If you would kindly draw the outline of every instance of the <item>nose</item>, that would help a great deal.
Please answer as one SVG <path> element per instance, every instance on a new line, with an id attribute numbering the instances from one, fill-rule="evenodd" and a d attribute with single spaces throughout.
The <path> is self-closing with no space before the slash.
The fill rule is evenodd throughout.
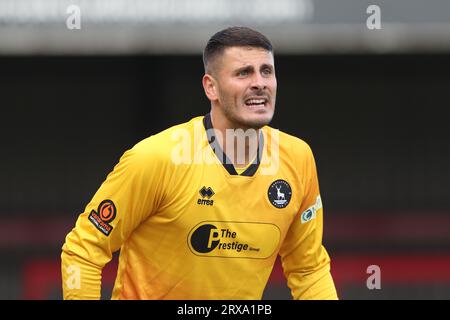
<path id="1" fill-rule="evenodd" d="M 259 73 L 254 73 L 253 77 L 252 78 L 251 89 L 259 91 L 260 90 L 264 90 L 267 88 L 266 81 Z"/>

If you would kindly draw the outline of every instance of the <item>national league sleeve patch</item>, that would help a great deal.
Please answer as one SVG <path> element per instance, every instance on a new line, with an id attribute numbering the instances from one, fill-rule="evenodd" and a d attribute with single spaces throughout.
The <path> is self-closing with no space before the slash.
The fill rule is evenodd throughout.
<path id="1" fill-rule="evenodd" d="M 103 200 L 99 205 L 96 211 L 92 210 L 88 217 L 92 224 L 100 231 L 108 237 L 113 228 L 110 224 L 115 218 L 117 211 L 115 205 L 112 200 Z"/>
<path id="2" fill-rule="evenodd" d="M 308 222 L 316 217 L 316 212 L 320 209 L 322 208 L 322 203 L 320 195 L 318 195 L 316 199 L 316 200 L 315 204 L 306 209 L 301 215 L 301 222 L 302 224 Z"/>

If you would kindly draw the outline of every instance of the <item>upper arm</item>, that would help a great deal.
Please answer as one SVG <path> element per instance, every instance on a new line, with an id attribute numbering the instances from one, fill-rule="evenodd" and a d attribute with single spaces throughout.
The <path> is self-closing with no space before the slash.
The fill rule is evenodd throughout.
<path id="1" fill-rule="evenodd" d="M 79 216 L 74 229 L 67 235 L 63 250 L 81 256 L 86 260 L 94 263 L 99 266 L 106 264 L 112 257 L 112 253 L 120 248 L 122 244 L 139 224 L 157 210 L 164 197 L 163 183 L 165 179 L 163 167 L 165 163 L 158 154 L 158 150 L 153 151 L 137 146 L 125 152 L 118 163 L 107 177 L 86 207 L 83 213 Z"/>

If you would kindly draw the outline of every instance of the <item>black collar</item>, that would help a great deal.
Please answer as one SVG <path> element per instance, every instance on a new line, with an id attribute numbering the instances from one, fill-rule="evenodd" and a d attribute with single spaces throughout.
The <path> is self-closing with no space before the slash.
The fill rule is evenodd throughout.
<path id="1" fill-rule="evenodd" d="M 209 144 L 224 167 L 230 175 L 238 175 L 236 170 L 232 163 L 222 149 L 219 143 L 215 142 L 215 138 L 214 131 L 208 129 L 213 129 L 210 112 L 204 116 L 203 123 L 206 131 Z M 261 160 L 264 142 L 264 137 L 260 129 L 258 148 L 256 157 L 252 164 L 243 172 L 242 171 L 241 176 L 253 176 L 256 172 L 260 164 L 260 160 Z"/>

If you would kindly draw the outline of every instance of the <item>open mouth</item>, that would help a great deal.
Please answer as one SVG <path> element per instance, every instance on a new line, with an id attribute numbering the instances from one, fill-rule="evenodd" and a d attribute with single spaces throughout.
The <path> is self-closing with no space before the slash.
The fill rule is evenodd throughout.
<path id="1" fill-rule="evenodd" d="M 263 107 L 267 105 L 268 99 L 264 97 L 253 97 L 245 100 L 245 105 L 249 106 L 250 107 Z"/>

